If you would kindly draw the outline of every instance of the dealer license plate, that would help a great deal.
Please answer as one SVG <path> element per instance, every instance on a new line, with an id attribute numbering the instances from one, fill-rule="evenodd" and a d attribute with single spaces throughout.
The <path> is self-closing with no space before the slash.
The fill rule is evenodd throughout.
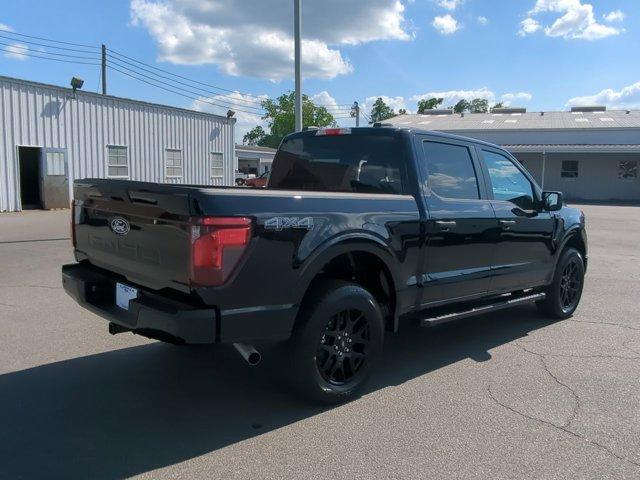
<path id="1" fill-rule="evenodd" d="M 116 286 L 116 302 L 117 306 L 125 310 L 129 310 L 129 304 L 130 300 L 138 298 L 138 290 L 125 284 L 117 283 Z"/>

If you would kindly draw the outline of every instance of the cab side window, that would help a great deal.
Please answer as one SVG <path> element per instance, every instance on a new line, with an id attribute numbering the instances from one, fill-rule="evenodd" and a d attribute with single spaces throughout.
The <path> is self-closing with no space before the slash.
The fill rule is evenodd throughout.
<path id="1" fill-rule="evenodd" d="M 480 199 L 476 173 L 473 164 L 472 156 L 468 147 L 459 145 L 428 141 L 423 141 L 423 147 L 427 165 L 429 189 L 439 197 L 454 199 Z"/>
<path id="2" fill-rule="evenodd" d="M 503 200 L 511 202 L 523 210 L 533 210 L 535 206 L 533 187 L 531 183 L 527 178 L 509 158 L 505 156 L 491 151 L 483 150 L 483 157 L 489 173 L 494 197 L 497 200 Z"/>

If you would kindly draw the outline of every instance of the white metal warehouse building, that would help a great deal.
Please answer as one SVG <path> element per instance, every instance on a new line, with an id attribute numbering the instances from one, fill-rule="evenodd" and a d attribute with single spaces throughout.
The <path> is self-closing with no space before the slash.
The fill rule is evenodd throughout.
<path id="1" fill-rule="evenodd" d="M 208 185 L 233 185 L 235 172 L 234 135 L 235 119 L 183 109 L 78 90 L 75 95 L 71 89 L 0 76 L 0 211 L 18 211 L 24 208 L 68 208 L 74 179 L 93 177 Z"/>
<path id="2" fill-rule="evenodd" d="M 576 107 L 571 111 L 549 112 L 528 112 L 524 109 L 495 109 L 492 113 L 480 114 L 457 114 L 444 110 L 434 110 L 425 115 L 413 114 L 398 116 L 386 121 L 398 126 L 446 132 L 482 140 L 500 145 L 510 151 L 532 174 L 544 189 L 562 191 L 569 200 L 629 202 L 640 202 L 640 110 L 607 111 L 605 107 Z"/>

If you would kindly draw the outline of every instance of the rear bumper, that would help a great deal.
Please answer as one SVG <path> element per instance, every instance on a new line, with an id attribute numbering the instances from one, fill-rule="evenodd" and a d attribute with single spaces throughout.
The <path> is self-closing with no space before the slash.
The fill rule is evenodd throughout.
<path id="1" fill-rule="evenodd" d="M 118 280 L 117 276 L 108 274 L 98 269 L 81 264 L 71 264 L 62 266 L 62 281 L 65 291 L 81 306 L 123 328 L 145 336 L 180 343 L 200 344 L 212 343 L 216 341 L 219 316 L 216 309 L 200 309 L 184 303 L 162 297 L 141 289 L 139 298 L 130 301 L 128 310 L 121 309 L 115 303 L 115 285 Z"/>
<path id="2" fill-rule="evenodd" d="M 64 289 L 78 304 L 122 328 L 144 336 L 179 343 L 195 344 L 273 341 L 285 340 L 290 337 L 299 306 L 294 304 L 280 305 L 267 305 L 237 308 L 227 308 L 219 306 L 199 307 L 164 296 L 134 284 L 117 274 L 97 268 L 85 263 L 76 263 L 62 266 L 62 281 Z M 120 309 L 115 302 L 116 282 L 122 282 L 138 289 L 140 296 L 129 303 L 129 310 Z M 117 327 L 110 330 L 117 331 Z"/>

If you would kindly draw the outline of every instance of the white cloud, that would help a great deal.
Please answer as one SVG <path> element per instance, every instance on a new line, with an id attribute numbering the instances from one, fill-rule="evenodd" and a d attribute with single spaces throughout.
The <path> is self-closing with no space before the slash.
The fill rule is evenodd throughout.
<path id="1" fill-rule="evenodd" d="M 449 14 L 441 16 L 436 16 L 432 22 L 432 26 L 440 33 L 444 35 L 449 35 L 454 33 L 459 29 L 459 25 L 456 19 Z"/>
<path id="2" fill-rule="evenodd" d="M 530 93 L 526 92 L 518 92 L 516 93 L 506 93 L 501 96 L 501 102 L 507 107 L 511 106 L 515 102 L 519 105 L 530 102 L 534 96 Z"/>
<path id="3" fill-rule="evenodd" d="M 9 32 L 13 31 L 13 29 L 7 25 L 5 24 L 0 23 L 0 30 L 11 31 Z"/>
<path id="4" fill-rule="evenodd" d="M 470 101 L 477 98 L 489 100 L 489 103 L 494 103 L 496 97 L 494 92 L 485 87 L 477 90 L 465 90 L 435 91 L 413 96 L 411 99 L 416 102 L 423 99 L 438 98 L 444 98 L 442 105 L 445 109 L 446 108 L 454 105 L 463 99 Z"/>
<path id="5" fill-rule="evenodd" d="M 145 27 L 158 44 L 160 60 L 184 64 L 216 64 L 227 74 L 255 76 L 276 81 L 293 76 L 292 3 L 288 0 L 265 0 L 248 4 L 231 0 L 131 0 L 131 24 Z M 362 3 L 327 0 L 321 2 L 303 2 L 303 75 L 309 77 L 330 78 L 351 72 L 353 67 L 337 47 L 345 45 L 356 45 L 378 40 L 408 40 L 412 37 L 405 31 L 404 6 L 400 0 L 372 0 Z"/>
<path id="6" fill-rule="evenodd" d="M 481 25 L 487 25 L 488 23 L 488 18 L 484 16 L 478 16 L 477 18 L 477 22 Z"/>
<path id="7" fill-rule="evenodd" d="M 542 28 L 542 27 L 538 21 L 530 17 L 520 22 L 520 29 L 517 35 L 524 36 L 534 33 Z"/>
<path id="8" fill-rule="evenodd" d="M 235 92 L 207 97 L 200 97 L 198 101 L 194 101 L 191 106 L 193 110 L 221 115 L 225 115 L 229 109 L 234 110 L 236 119 L 235 130 L 235 141 L 240 144 L 244 135 L 256 126 L 260 125 L 268 131 L 266 121 L 262 120 L 260 113 L 251 107 L 257 107 L 257 100 L 269 98 L 265 95 L 255 97 Z"/>
<path id="9" fill-rule="evenodd" d="M 604 15 L 603 14 L 603 19 L 608 22 L 620 22 L 624 21 L 625 15 L 621 10 L 616 10 Z"/>
<path id="10" fill-rule="evenodd" d="M 584 3 L 580 0 L 537 0 L 533 8 L 528 13 L 529 17 L 522 21 L 519 35 L 523 36 L 534 33 L 542 28 L 542 24 L 532 17 L 547 14 L 561 14 L 549 25 L 543 27 L 545 35 L 551 37 L 559 37 L 567 39 L 597 40 L 622 33 L 625 30 L 598 23 L 592 4 Z"/>
<path id="11" fill-rule="evenodd" d="M 401 96 L 391 97 L 383 95 L 378 95 L 376 96 L 371 96 L 366 98 L 363 106 L 361 107 L 368 113 L 370 113 L 370 109 L 378 98 L 382 98 L 386 105 L 390 107 L 397 113 L 399 109 L 407 109 L 404 97 Z"/>
<path id="12" fill-rule="evenodd" d="M 447 10 L 452 11 L 462 4 L 464 0 L 439 0 L 438 3 L 439 6 Z"/>
<path id="13" fill-rule="evenodd" d="M 3 55 L 7 58 L 23 61 L 27 60 L 28 56 L 24 55 L 29 52 L 29 48 L 27 45 L 16 42 L 14 42 L 4 48 Z"/>
<path id="14" fill-rule="evenodd" d="M 610 88 L 603 90 L 598 93 L 591 95 L 579 97 L 575 97 L 568 100 L 567 106 L 576 106 L 603 105 L 613 109 L 636 108 L 640 108 L 640 81 L 625 87 L 620 90 L 616 91 Z"/>

